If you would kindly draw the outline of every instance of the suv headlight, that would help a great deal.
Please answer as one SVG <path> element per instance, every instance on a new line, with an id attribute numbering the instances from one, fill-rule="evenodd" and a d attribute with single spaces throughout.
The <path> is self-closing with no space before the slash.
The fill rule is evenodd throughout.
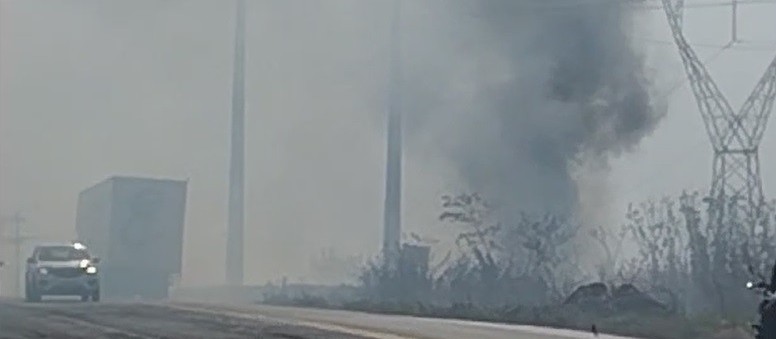
<path id="1" fill-rule="evenodd" d="M 39 268 L 38 271 L 41 275 L 46 275 L 48 274 L 48 270 L 45 268 Z"/>
<path id="2" fill-rule="evenodd" d="M 97 268 L 94 266 L 90 266 L 86 268 L 86 273 L 89 274 L 96 274 L 97 272 Z"/>

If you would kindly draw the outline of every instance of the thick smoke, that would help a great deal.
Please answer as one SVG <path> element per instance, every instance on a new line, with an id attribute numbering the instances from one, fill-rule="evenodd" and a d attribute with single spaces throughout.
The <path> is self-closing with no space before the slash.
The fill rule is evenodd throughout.
<path id="1" fill-rule="evenodd" d="M 460 59 L 458 70 L 449 70 L 457 79 L 447 78 L 457 86 L 450 88 L 457 106 L 440 108 L 428 100 L 427 81 L 411 79 L 406 86 L 415 94 L 408 110 L 417 112 L 427 127 L 432 120 L 439 127 L 436 135 L 448 151 L 450 159 L 471 190 L 479 191 L 502 207 L 506 213 L 521 211 L 559 213 L 570 216 L 578 212 L 578 180 L 574 177 L 582 167 L 604 170 L 607 159 L 631 148 L 653 131 L 663 114 L 654 109 L 650 86 L 641 56 L 630 40 L 632 8 L 611 2 L 607 5 L 585 5 L 579 2 L 545 1 L 486 0 L 461 6 L 469 20 L 464 22 L 478 28 L 477 32 L 460 46 L 467 50 L 473 71 L 461 71 L 468 61 Z M 584 165 L 592 161 L 596 166 Z"/>
<path id="2" fill-rule="evenodd" d="M 191 179 L 185 235 L 183 284 L 221 283 L 225 237 L 229 117 L 234 21 L 233 2 L 216 0 L 142 1 L 115 2 L 94 0 L 53 2 L 3 1 L 0 58 L 0 99 L 2 148 L 0 210 L 5 216 L 19 210 L 28 218 L 25 233 L 53 239 L 72 239 L 75 201 L 80 190 L 114 173 Z M 573 175 L 576 160 L 608 156 L 635 144 L 653 128 L 660 115 L 650 110 L 641 62 L 627 40 L 630 13 L 612 6 L 541 12 L 515 3 L 551 6 L 550 0 L 404 0 L 403 23 L 405 124 L 404 229 L 437 236 L 438 195 L 460 188 L 476 190 L 512 209 L 572 211 L 577 197 Z M 287 275 L 291 278 L 306 276 L 309 258 L 332 246 L 343 256 L 374 253 L 379 247 L 384 161 L 384 116 L 389 48 L 390 1 L 337 0 L 305 1 L 249 1 L 247 17 L 247 172 L 246 282 L 255 283 Z M 591 110 L 596 100 L 609 105 L 609 109 Z M 468 187 L 453 187 L 461 177 Z M 583 0 L 566 0 L 563 6 Z"/>

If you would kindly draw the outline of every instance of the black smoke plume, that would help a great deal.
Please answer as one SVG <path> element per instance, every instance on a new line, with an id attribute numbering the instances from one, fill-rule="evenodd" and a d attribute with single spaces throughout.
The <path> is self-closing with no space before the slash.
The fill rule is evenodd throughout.
<path id="1" fill-rule="evenodd" d="M 470 189 L 482 193 L 508 214 L 521 211 L 558 213 L 570 216 L 575 215 L 579 197 L 575 172 L 581 163 L 593 161 L 605 165 L 608 159 L 630 149 L 653 131 L 664 113 L 656 108 L 642 54 L 632 40 L 634 16 L 640 14 L 631 6 L 618 1 L 483 0 L 459 3 L 462 10 L 460 26 L 471 27 L 468 35 L 461 34 L 459 49 L 446 58 L 453 73 L 467 63 L 476 64 L 474 75 L 447 78 L 447 82 L 469 82 L 467 95 L 451 96 L 446 100 L 459 100 L 455 106 L 443 99 L 429 100 L 431 81 L 421 78 L 430 74 L 428 70 L 406 86 L 417 100 L 408 102 L 409 111 L 440 126 L 437 137 L 443 140 L 448 157 Z"/>

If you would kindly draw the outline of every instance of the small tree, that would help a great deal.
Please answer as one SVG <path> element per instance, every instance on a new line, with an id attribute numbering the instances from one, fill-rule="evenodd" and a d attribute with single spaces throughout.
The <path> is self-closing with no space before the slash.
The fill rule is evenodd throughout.
<path id="1" fill-rule="evenodd" d="M 627 214 L 629 235 L 639 247 L 639 253 L 628 269 L 632 272 L 637 272 L 642 285 L 649 289 L 667 294 L 682 308 L 695 312 L 710 312 L 720 315 L 740 314 L 752 308 L 752 295 L 742 288 L 746 274 L 745 269 L 748 264 L 763 268 L 774 258 L 773 204 L 765 205 L 755 219 L 739 213 L 734 199 L 715 199 L 703 198 L 697 193 L 684 193 L 680 196 L 678 204 L 669 199 L 664 199 L 659 203 L 648 202 L 637 207 L 630 206 Z"/>
<path id="2" fill-rule="evenodd" d="M 493 302 L 504 302 L 502 293 L 511 294 L 518 293 L 519 286 L 530 285 L 533 290 L 541 289 L 551 293 L 552 298 L 561 300 L 566 290 L 579 281 L 570 282 L 569 269 L 576 268 L 571 252 L 570 242 L 576 234 L 577 227 L 563 218 L 547 214 L 536 217 L 525 213 L 520 214 L 519 220 L 510 220 L 506 223 L 494 220 L 491 206 L 479 194 L 462 194 L 454 196 L 442 196 L 443 213 L 439 216 L 441 220 L 466 227 L 457 238 L 457 243 L 464 251 L 465 258 L 469 258 L 469 262 L 459 261 L 454 271 L 458 275 L 455 279 L 459 285 L 464 283 L 461 274 L 468 274 L 482 290 L 476 294 L 484 301 Z"/>
<path id="3" fill-rule="evenodd" d="M 623 265 L 627 265 L 623 261 L 622 255 L 623 247 L 627 237 L 627 231 L 624 227 L 616 233 L 602 226 L 598 226 L 589 232 L 589 236 L 600 246 L 603 251 L 603 259 L 595 266 L 598 280 L 611 285 L 617 277 L 615 277 L 616 273 L 623 272 Z"/>

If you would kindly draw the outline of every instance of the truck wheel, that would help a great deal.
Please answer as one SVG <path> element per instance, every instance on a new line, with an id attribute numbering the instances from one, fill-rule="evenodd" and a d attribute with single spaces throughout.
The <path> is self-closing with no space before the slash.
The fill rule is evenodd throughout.
<path id="1" fill-rule="evenodd" d="M 30 287 L 28 283 L 26 282 L 25 281 L 24 292 L 25 301 L 30 302 L 31 300 Z"/>
<path id="2" fill-rule="evenodd" d="M 93 292 L 91 296 L 91 300 L 94 302 L 99 302 L 100 300 L 100 292 L 101 291 L 97 290 Z"/>
<path id="3" fill-rule="evenodd" d="M 36 291 L 34 287 L 29 285 L 30 284 L 26 284 L 25 289 L 25 297 L 27 302 L 40 302 L 41 300 L 41 295 Z"/>

